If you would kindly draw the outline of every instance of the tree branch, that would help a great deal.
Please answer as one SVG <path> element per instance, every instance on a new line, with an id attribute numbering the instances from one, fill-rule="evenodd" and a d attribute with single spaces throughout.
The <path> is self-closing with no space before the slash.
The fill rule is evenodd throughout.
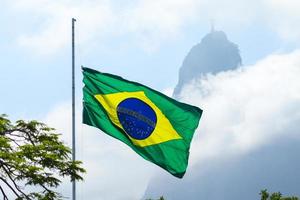
<path id="1" fill-rule="evenodd" d="M 17 197 L 21 198 L 21 197 L 14 189 L 4 178 L 0 177 L 0 181 L 1 179 L 11 190 Z"/>
<path id="2" fill-rule="evenodd" d="M 20 189 L 20 185 L 19 187 L 15 182 L 15 181 L 11 176 L 10 174 L 12 173 L 10 170 L 5 167 L 5 165 L 2 165 L 2 167 L 10 179 L 12 183 L 13 183 L 15 188 L 22 194 L 27 198 L 25 199 L 31 199 Z"/>
<path id="3" fill-rule="evenodd" d="M 35 146 L 35 142 L 32 140 L 31 133 L 34 133 L 32 132 L 24 130 L 26 129 L 14 128 L 16 129 L 11 129 L 3 132 L 2 134 L 5 135 L 11 135 L 15 137 L 18 137 L 23 138 L 28 141 L 34 146 Z M 22 135 L 11 134 L 14 132 L 19 132 L 24 134 Z"/>
<path id="4" fill-rule="evenodd" d="M 0 162 L 0 194 L 3 194 L 2 200 L 8 200 L 12 194 L 12 198 L 29 200 L 32 198 L 62 199 L 62 195 L 54 190 L 60 185 L 61 182 L 60 177 L 69 176 L 75 180 L 83 180 L 79 173 L 83 173 L 86 171 L 79 166 L 81 162 L 75 162 L 72 166 L 70 158 L 71 150 L 61 141 L 59 139 L 60 134 L 57 134 L 54 129 L 48 127 L 44 124 L 34 120 L 27 122 L 23 120 L 16 121 L 13 125 L 4 115 L 0 115 L 0 124 L 1 128 L 0 135 L 3 146 L 0 151 L 1 155 Z M 31 186 L 38 187 L 36 191 L 32 191 Z M 58 177 L 54 176 L 53 174 L 61 175 Z M 65 168 L 69 169 L 64 173 Z"/>
<path id="5" fill-rule="evenodd" d="M 2 193 L 3 197 L 3 200 L 8 200 L 8 198 L 3 189 L 1 185 L 0 184 L 0 189 Z"/>

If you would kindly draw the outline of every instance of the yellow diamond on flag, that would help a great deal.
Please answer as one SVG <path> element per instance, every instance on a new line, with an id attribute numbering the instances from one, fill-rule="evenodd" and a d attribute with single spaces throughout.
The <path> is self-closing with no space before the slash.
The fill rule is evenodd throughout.
<path id="1" fill-rule="evenodd" d="M 143 91 L 139 91 L 137 92 L 122 92 L 107 94 L 98 94 L 94 95 L 95 97 L 103 107 L 106 111 L 110 119 L 115 125 L 123 130 L 131 140 L 133 144 L 142 147 L 157 144 L 168 141 L 178 139 L 182 139 L 173 127 L 171 123 L 156 105 L 147 97 Z"/>

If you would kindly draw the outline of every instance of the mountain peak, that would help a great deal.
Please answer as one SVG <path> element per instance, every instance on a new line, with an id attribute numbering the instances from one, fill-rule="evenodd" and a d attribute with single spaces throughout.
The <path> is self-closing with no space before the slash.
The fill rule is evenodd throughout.
<path id="1" fill-rule="evenodd" d="M 226 34 L 222 31 L 218 31 L 212 30 L 211 32 L 204 36 L 201 42 L 202 42 L 206 43 L 204 42 L 218 41 L 222 42 L 223 41 L 228 41 Z"/>
<path id="2" fill-rule="evenodd" d="M 226 35 L 223 31 L 215 31 L 213 28 L 212 31 L 203 37 L 200 43 L 193 46 L 189 53 L 185 58 L 179 72 L 179 80 L 173 94 L 175 97 L 180 93 L 183 86 L 188 83 L 194 79 L 198 78 L 202 75 L 209 73 L 219 73 L 217 72 L 233 69 L 241 65 L 242 61 L 239 51 L 238 46 L 230 41 L 228 39 Z"/>

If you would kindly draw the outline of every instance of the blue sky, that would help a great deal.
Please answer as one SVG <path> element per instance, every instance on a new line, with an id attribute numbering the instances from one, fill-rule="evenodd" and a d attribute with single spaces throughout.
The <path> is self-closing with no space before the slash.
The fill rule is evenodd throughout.
<path id="1" fill-rule="evenodd" d="M 215 29 L 225 31 L 230 41 L 239 45 L 244 66 L 254 66 L 266 57 L 276 54 L 291 54 L 299 48 L 300 29 L 298 25 L 300 21 L 300 15 L 297 9 L 300 5 L 298 1 L 290 0 L 282 1 L 278 0 L 248 1 L 228 0 L 224 1 L 210 0 L 151 0 L 119 1 L 121 0 L 77 1 L 65 0 L 61 1 L 45 0 L 40 1 L 28 0 L 19 0 L 13 1 L 3 0 L 1 4 L 0 22 L 2 26 L 0 33 L 0 39 L 1 71 L 0 75 L 1 95 L 0 111 L 7 114 L 13 119 L 23 118 L 43 120 L 54 126 L 64 134 L 65 141 L 69 142 L 69 113 L 71 94 L 71 18 L 76 17 L 76 98 L 79 106 L 82 96 L 81 65 L 105 72 L 116 74 L 128 79 L 140 82 L 161 91 L 169 93 L 177 83 L 178 77 L 178 71 L 184 58 L 192 46 L 200 42 L 202 37 L 210 31 L 210 21 L 214 19 Z M 78 120 L 80 131 L 79 138 L 86 140 L 79 144 L 79 154 L 87 163 L 87 167 L 93 172 L 98 168 L 97 163 L 90 161 L 95 159 L 91 155 L 99 158 L 99 162 L 108 178 L 112 180 L 112 184 L 102 187 L 109 192 L 113 185 L 113 181 L 118 178 L 115 172 L 119 175 L 124 173 L 136 165 L 142 168 L 137 173 L 142 176 L 133 180 L 141 184 L 141 188 L 121 191 L 124 199 L 141 196 L 153 174 L 157 173 L 157 168 L 147 163 L 125 147 L 118 142 L 112 141 L 93 129 L 81 125 Z M 109 158 L 100 156 L 108 149 L 99 152 L 90 145 L 104 145 L 108 148 L 114 149 L 115 158 Z M 83 199 L 89 185 L 95 182 L 88 173 L 81 195 Z M 123 169 L 115 168 L 128 158 L 132 160 L 133 164 L 125 164 Z M 124 176 L 121 186 L 127 186 L 129 180 L 128 176 Z M 98 144 L 88 144 L 98 139 L 103 141 Z M 144 175 L 143 167 L 152 173 Z M 203 105 L 212 105 L 204 100 Z M 106 199 L 121 199 L 116 196 Z M 80 107 L 78 106 L 78 119 L 80 115 Z M 190 101 L 195 105 L 199 102 Z M 105 184 L 101 181 L 98 185 Z M 189 101 L 188 97 L 183 100 Z"/>
<path id="2" fill-rule="evenodd" d="M 91 1 L 86 3 L 79 1 L 72 2 L 68 1 L 42 1 L 38 3 L 34 1 L 4 1 L 4 8 L 1 17 L 2 28 L 0 41 L 1 45 L 2 64 L 1 83 L 4 89 L 4 96 L 1 110 L 12 116 L 23 114 L 34 118 L 41 113 L 51 110 L 52 105 L 70 99 L 70 54 L 71 50 L 70 23 L 72 15 L 77 18 L 76 29 L 76 54 L 77 80 L 76 85 L 80 92 L 81 82 L 80 66 L 83 65 L 107 72 L 118 74 L 131 79 L 139 81 L 160 90 L 174 86 L 177 81 L 179 67 L 191 47 L 200 41 L 203 36 L 210 30 L 210 20 L 214 19 L 216 28 L 226 32 L 230 40 L 238 44 L 245 65 L 253 63 L 272 52 L 283 51 L 295 48 L 294 42 L 282 40 L 279 33 L 273 30 L 269 23 L 256 17 L 241 16 L 244 11 L 239 11 L 235 14 L 228 13 L 228 22 L 213 16 L 202 14 L 201 1 L 189 1 L 185 3 L 178 1 L 161 3 L 163 8 L 158 14 L 163 15 L 161 20 L 142 15 L 143 11 L 151 13 L 151 6 L 161 7 L 159 2 L 135 1 L 128 3 L 117 1 Z M 235 9 L 234 5 L 222 3 L 227 6 L 228 12 Z M 209 9 L 213 10 L 215 5 L 206 2 Z M 128 15 L 128 21 L 122 20 L 122 15 Z M 22 98 L 22 104 L 16 96 L 16 91 Z M 168 14 L 168 6 L 174 6 L 173 10 Z M 194 4 L 200 11 L 191 11 Z M 231 1 L 239 9 L 240 3 Z M 101 14 L 101 10 L 109 10 L 107 14 Z M 184 12 L 192 12 L 191 16 L 185 16 Z M 126 23 L 133 23 L 132 27 L 126 27 Z M 179 12 L 183 3 L 183 15 Z M 255 3 L 245 2 L 250 7 Z M 52 98 L 43 98 L 48 94 Z M 165 19 L 162 12 L 167 12 Z M 143 16 L 144 20 L 135 19 Z M 233 17 L 242 18 L 236 21 Z M 82 12 L 80 6 L 84 7 Z"/>

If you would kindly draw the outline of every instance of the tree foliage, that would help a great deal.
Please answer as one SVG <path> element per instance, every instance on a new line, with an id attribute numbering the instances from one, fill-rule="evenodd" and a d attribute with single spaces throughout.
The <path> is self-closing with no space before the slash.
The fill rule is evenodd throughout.
<path id="1" fill-rule="evenodd" d="M 276 192 L 270 195 L 267 191 L 266 188 L 264 191 L 263 189 L 260 193 L 261 196 L 261 200 L 299 200 L 299 198 L 297 197 L 291 196 L 293 197 L 282 197 L 282 194 L 280 192 Z"/>
<path id="2" fill-rule="evenodd" d="M 37 121 L 31 121 L 27 122 L 23 120 L 17 120 L 14 124 L 4 115 L 0 115 L 0 194 L 2 194 L 4 200 L 8 200 L 9 195 L 13 195 L 17 200 L 30 199 L 46 200 L 61 199 L 64 197 L 54 190 L 61 184 L 61 178 L 68 177 L 72 180 L 82 180 L 81 174 L 86 171 L 81 166 L 81 161 L 72 161 L 70 157 L 71 153 L 71 149 L 64 144 L 60 139 L 60 134 L 55 133 L 55 129 L 51 128 L 44 124 Z"/>

